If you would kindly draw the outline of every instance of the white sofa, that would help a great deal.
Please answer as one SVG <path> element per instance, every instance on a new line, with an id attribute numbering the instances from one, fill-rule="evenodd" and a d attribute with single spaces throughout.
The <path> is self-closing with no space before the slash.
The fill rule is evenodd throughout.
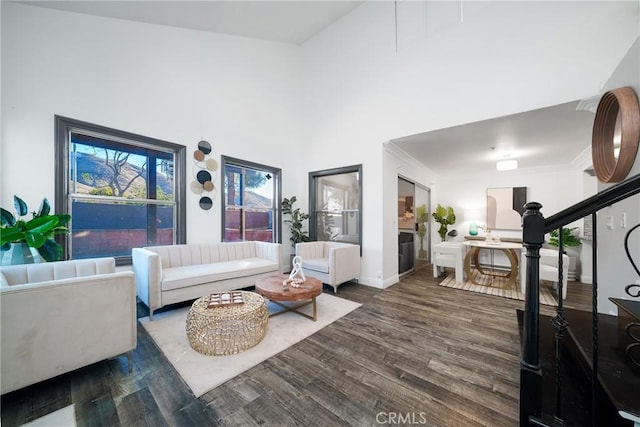
<path id="1" fill-rule="evenodd" d="M 7 393 L 102 360 L 127 353 L 130 372 L 132 368 L 131 352 L 137 346 L 137 325 L 134 277 L 133 272 L 116 272 L 114 258 L 96 258 L 90 259 L 0 267 L 1 342 L 1 394 Z"/>
<path id="2" fill-rule="evenodd" d="M 210 293 L 228 291 L 253 286 L 258 279 L 282 273 L 282 244 L 254 241 L 246 242 L 225 242 L 221 243 L 173 245 L 136 248 L 132 249 L 132 262 L 136 281 L 137 295 L 149 308 L 151 320 L 155 310 L 166 305 L 198 298 Z"/>
<path id="3" fill-rule="evenodd" d="M 302 258 L 302 267 L 305 274 L 316 278 L 333 287 L 335 294 L 339 285 L 351 280 L 358 279 L 360 275 L 360 246 L 355 244 L 323 241 L 311 242 L 297 243 L 295 247 L 295 253 Z"/>

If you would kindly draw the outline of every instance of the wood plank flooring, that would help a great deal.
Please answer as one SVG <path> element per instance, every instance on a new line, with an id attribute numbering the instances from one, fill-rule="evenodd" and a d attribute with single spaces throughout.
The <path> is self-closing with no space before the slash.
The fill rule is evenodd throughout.
<path id="1" fill-rule="evenodd" d="M 360 302 L 363 306 L 304 340 L 197 399 L 193 395 L 142 327 L 138 327 L 138 345 L 133 354 L 134 372 L 128 376 L 126 357 L 107 360 L 3 396 L 1 400 L 1 419 L 3 427 L 17 426 L 74 403 L 78 426 L 293 426 L 355 426 L 419 424 L 433 426 L 517 426 L 520 345 L 516 309 L 523 307 L 523 302 L 441 287 L 427 264 L 385 291 L 355 284 L 345 284 L 339 288 L 338 296 Z M 566 306 L 589 310 L 590 294 L 586 285 L 570 286 Z M 147 315 L 146 307 L 139 305 L 139 317 Z"/>

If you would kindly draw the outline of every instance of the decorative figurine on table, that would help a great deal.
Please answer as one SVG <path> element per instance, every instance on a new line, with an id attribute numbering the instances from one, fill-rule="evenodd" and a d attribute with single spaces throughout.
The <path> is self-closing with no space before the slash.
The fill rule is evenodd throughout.
<path id="1" fill-rule="evenodd" d="M 300 288 L 305 281 L 306 281 L 306 277 L 302 269 L 302 258 L 299 256 L 295 256 L 292 261 L 292 270 L 288 278 L 283 281 L 283 290 L 287 290 L 289 286 L 296 288 Z"/>

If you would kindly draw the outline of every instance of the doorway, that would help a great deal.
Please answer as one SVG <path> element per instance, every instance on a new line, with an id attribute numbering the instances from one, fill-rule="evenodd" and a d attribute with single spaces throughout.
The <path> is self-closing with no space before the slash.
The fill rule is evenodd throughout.
<path id="1" fill-rule="evenodd" d="M 428 219 L 428 208 L 430 204 L 430 193 L 429 189 L 406 178 L 398 175 L 398 200 L 397 204 L 398 218 L 398 274 L 403 275 L 416 269 L 416 259 L 421 263 L 429 262 L 430 257 L 430 223 Z"/>

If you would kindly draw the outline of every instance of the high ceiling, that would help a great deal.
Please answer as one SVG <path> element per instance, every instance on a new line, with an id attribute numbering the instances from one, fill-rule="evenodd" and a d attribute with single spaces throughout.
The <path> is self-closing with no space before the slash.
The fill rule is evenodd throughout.
<path id="1" fill-rule="evenodd" d="M 399 137 L 392 142 L 438 174 L 459 173 L 471 170 L 478 172 L 495 170 L 495 162 L 507 156 L 518 160 L 520 168 L 567 165 L 590 146 L 594 113 L 581 109 L 576 111 L 579 101 L 551 107 L 405 137 Z M 19 3 L 94 15 L 261 39 L 296 44 L 303 43 L 362 4 L 362 1 L 201 1 L 177 0 L 165 1 L 146 0 L 130 1 L 106 0 L 38 1 L 20 0 Z"/>
<path id="2" fill-rule="evenodd" d="M 288 43 L 301 44 L 360 5 L 363 1 L 203 1 L 175 0 L 165 1 L 143 0 L 120 1 L 102 0 L 65 0 L 37 1 L 19 0 L 15 2 L 86 14 L 185 28 Z"/>

